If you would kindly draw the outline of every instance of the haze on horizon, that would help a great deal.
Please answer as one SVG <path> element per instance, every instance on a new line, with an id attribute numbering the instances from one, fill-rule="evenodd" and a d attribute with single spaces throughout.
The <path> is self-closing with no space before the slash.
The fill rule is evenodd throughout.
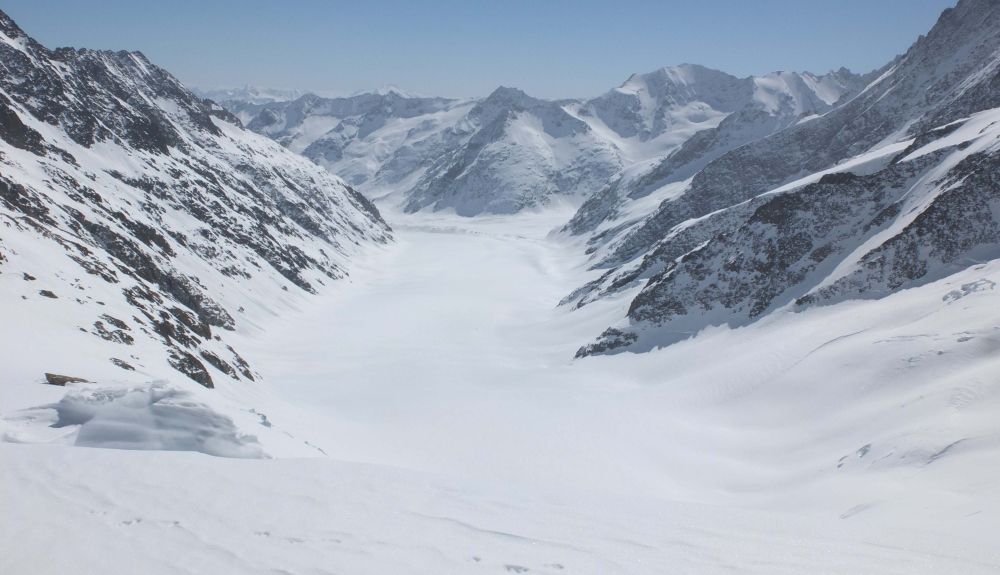
<path id="1" fill-rule="evenodd" d="M 594 96 L 620 83 L 630 75 L 680 63 L 700 64 L 741 76 L 784 70 L 823 72 L 845 66 L 856 72 L 872 71 L 903 51 L 935 22 L 941 11 L 955 3 L 951 0 L 850 0 L 823 4 L 788 0 L 705 0 L 701 2 L 634 0 L 611 3 L 594 0 L 496 3 L 441 0 L 424 3 L 390 0 L 359 3 L 334 0 L 295 0 L 290 2 L 219 0 L 208 3 L 185 0 L 165 4 L 124 0 L 4 0 L 2 7 L 31 35 L 50 47 L 65 46 L 139 50 L 191 86 L 217 89 L 247 85 L 307 90 L 327 94 L 346 94 L 391 84 L 416 93 L 459 97 L 485 95 L 499 85 L 516 86 L 535 96 L 553 98 Z"/>

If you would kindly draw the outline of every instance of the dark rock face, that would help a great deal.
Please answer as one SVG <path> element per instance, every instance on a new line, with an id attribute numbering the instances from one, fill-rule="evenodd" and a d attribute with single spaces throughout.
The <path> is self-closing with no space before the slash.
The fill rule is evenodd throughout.
<path id="1" fill-rule="evenodd" d="M 15 147 L 32 152 L 38 155 L 45 155 L 45 148 L 42 143 L 41 134 L 25 125 L 11 108 L 7 97 L 0 94 L 0 137 Z"/>
<path id="2" fill-rule="evenodd" d="M 188 352 L 179 350 L 171 354 L 168 359 L 171 366 L 189 378 L 207 388 L 214 388 L 214 384 L 210 374 L 205 367 L 203 363 Z"/>
<path id="3" fill-rule="evenodd" d="M 896 291 L 934 281 L 968 267 L 969 262 L 1000 258 L 1000 197 L 997 177 L 1000 155 L 976 153 L 955 162 L 964 154 L 958 145 L 896 163 L 870 176 L 834 174 L 797 190 L 755 198 L 752 202 L 729 209 L 664 241 L 638 268 L 605 281 L 591 290 L 613 291 L 632 284 L 643 271 L 649 272 L 645 286 L 632 301 L 628 311 L 630 329 L 614 329 L 579 351 L 583 355 L 629 348 L 638 351 L 684 339 L 713 324 L 745 325 L 780 307 L 799 308 L 849 299 L 883 297 Z M 690 246 L 682 236 L 700 228 L 714 232 L 707 222 L 724 223 L 711 238 L 680 256 L 676 253 Z M 929 180 L 930 175 L 954 162 L 942 180 Z M 921 204 L 913 195 L 922 189 L 926 197 Z M 722 221 L 726 213 L 738 223 Z"/>
<path id="4" fill-rule="evenodd" d="M 751 320 L 774 308 L 790 301 L 798 286 L 808 287 L 807 279 L 831 267 L 830 263 L 858 245 L 858 241 L 881 229 L 880 215 L 906 191 L 920 171 L 918 166 L 904 164 L 872 176 L 828 179 L 806 187 L 797 193 L 780 194 L 759 205 L 738 228 L 720 233 L 704 246 L 679 259 L 668 273 L 662 273 L 633 300 L 628 315 L 638 321 L 654 320 L 660 322 L 695 310 L 708 312 L 717 307 L 724 308 L 731 321 Z"/>
<path id="5" fill-rule="evenodd" d="M 128 345 L 134 345 L 134 337 L 130 334 L 131 328 L 124 322 L 104 313 L 99 320 L 94 322 L 94 333 L 105 340 Z"/>
<path id="6" fill-rule="evenodd" d="M 110 362 L 115 365 L 126 371 L 135 371 L 135 367 L 121 359 L 117 358 L 110 358 Z"/>
<path id="7" fill-rule="evenodd" d="M 634 333 L 614 328 L 607 328 L 595 342 L 582 347 L 576 352 L 575 357 L 580 358 L 592 355 L 604 353 L 617 349 L 626 347 L 635 343 L 638 339 L 638 335 Z"/>
<path id="8" fill-rule="evenodd" d="M 177 80 L 138 53 L 45 48 L 26 35 L 0 11 L 0 30 L 8 41 L 0 42 L 0 212 L 0 243 L 27 242 L 54 255 L 44 263 L 61 268 L 31 271 L 67 282 L 41 294 L 50 297 L 72 293 L 78 305 L 94 306 L 92 328 L 78 327 L 113 346 L 135 346 L 153 339 L 170 365 L 204 386 L 212 386 L 212 375 L 198 357 L 233 380 L 254 379 L 251 367 L 223 339 L 238 326 L 234 315 L 240 291 L 268 294 L 291 288 L 314 293 L 316 282 L 343 277 L 348 257 L 363 243 L 389 241 L 389 229 L 372 203 L 323 169 L 242 128 L 235 116 L 187 91 Z M 88 292 L 114 285 L 117 300 L 95 302 Z"/>
<path id="9" fill-rule="evenodd" d="M 910 223 L 897 234 L 861 258 L 858 267 L 850 274 L 798 301 L 800 305 L 887 293 L 935 280 L 965 268 L 972 262 L 1000 258 L 1000 157 L 996 154 L 974 154 L 965 159 L 951 170 L 943 184 L 946 189 Z"/>

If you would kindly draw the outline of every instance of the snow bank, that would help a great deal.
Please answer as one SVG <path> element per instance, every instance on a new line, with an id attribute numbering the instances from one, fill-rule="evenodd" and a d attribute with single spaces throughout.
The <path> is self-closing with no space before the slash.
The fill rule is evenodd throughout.
<path id="1" fill-rule="evenodd" d="M 141 386 L 125 387 L 95 387 L 87 383 L 70 388 L 64 397 L 56 403 L 19 412 L 5 422 L 12 427 L 4 435 L 4 441 L 19 443 L 64 443 L 79 446 L 139 450 L 193 451 L 221 457 L 256 458 L 266 457 L 256 438 L 239 431 L 230 418 L 195 400 L 191 393 L 161 381 Z"/>

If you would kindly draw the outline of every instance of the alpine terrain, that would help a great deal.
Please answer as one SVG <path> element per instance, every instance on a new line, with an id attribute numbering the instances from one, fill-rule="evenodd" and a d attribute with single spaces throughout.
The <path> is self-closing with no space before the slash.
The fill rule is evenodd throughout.
<path id="1" fill-rule="evenodd" d="M 192 89 L 139 53 L 44 47 L 0 13 L 0 574 L 137 573 L 857 574 L 1000 574 L 1000 141 L 1000 2 L 960 0 L 903 53 L 874 71 L 772 72 L 742 77 L 690 63 L 634 75 L 598 96 L 551 101 L 505 85 L 475 99 L 415 95 L 394 87 L 333 98 L 302 90 Z"/>

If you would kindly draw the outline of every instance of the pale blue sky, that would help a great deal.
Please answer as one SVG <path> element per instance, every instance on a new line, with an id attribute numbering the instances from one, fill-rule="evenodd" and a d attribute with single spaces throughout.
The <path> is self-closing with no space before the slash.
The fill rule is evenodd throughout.
<path id="1" fill-rule="evenodd" d="M 777 70 L 825 71 L 843 65 L 860 72 L 875 69 L 906 49 L 954 0 L 523 0 L 492 1 L 458 0 L 179 0 L 152 2 L 137 0 L 0 0 L 0 6 L 29 33 L 47 45 L 139 50 L 191 86 L 230 87 L 248 84 L 342 94 L 392 84 L 420 93 L 455 96 L 485 95 L 498 85 L 516 86 L 542 98 L 595 96 L 622 82 L 629 74 L 685 62 L 702 64 L 741 76 Z"/>

